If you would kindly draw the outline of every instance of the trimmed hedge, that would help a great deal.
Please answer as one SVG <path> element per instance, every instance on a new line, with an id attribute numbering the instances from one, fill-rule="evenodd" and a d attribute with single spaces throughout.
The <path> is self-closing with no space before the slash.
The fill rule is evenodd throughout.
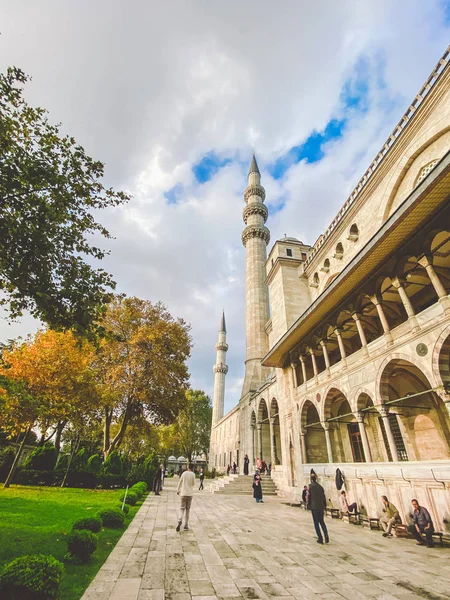
<path id="1" fill-rule="evenodd" d="M 100 533 L 102 526 L 102 522 L 99 518 L 91 517 L 87 517 L 85 518 L 81 518 L 76 521 L 75 522 L 72 527 L 73 530 L 87 530 L 93 533 Z"/>
<path id="2" fill-rule="evenodd" d="M 126 500 L 125 497 L 125 492 L 121 493 L 120 500 L 122 503 L 125 498 L 125 502 L 131 506 L 133 506 L 137 503 L 138 499 L 139 499 L 137 494 L 133 491 L 128 489 L 128 493 L 126 495 Z"/>
<path id="3" fill-rule="evenodd" d="M 129 489 L 128 493 L 132 493 L 136 495 L 139 501 L 143 496 L 142 487 L 134 487 L 134 486 Z"/>
<path id="4" fill-rule="evenodd" d="M 51 471 L 55 467 L 58 453 L 54 445 L 50 443 L 46 443 L 44 445 L 36 447 L 24 462 L 24 469 L 43 471 Z"/>
<path id="5" fill-rule="evenodd" d="M 51 556 L 39 554 L 35 555 L 26 555 L 15 559 L 6 566 L 0 576 L 0 597 L 4 600 L 56 600 L 59 596 L 59 586 L 63 574 L 64 568 L 63 564 Z"/>
<path id="6" fill-rule="evenodd" d="M 131 489 L 139 489 L 141 490 L 143 495 L 147 493 L 148 489 L 148 486 L 146 482 L 141 481 L 133 485 Z"/>
<path id="7" fill-rule="evenodd" d="M 125 514 L 121 510 L 111 509 L 104 509 L 97 514 L 98 518 L 100 518 L 104 527 L 115 528 L 120 528 L 124 525 Z"/>
<path id="8" fill-rule="evenodd" d="M 81 562 L 87 562 L 90 556 L 97 548 L 97 536 L 91 531 L 79 529 L 73 529 L 68 536 L 68 548 L 69 554 L 67 558 L 72 561 L 74 557 Z"/>

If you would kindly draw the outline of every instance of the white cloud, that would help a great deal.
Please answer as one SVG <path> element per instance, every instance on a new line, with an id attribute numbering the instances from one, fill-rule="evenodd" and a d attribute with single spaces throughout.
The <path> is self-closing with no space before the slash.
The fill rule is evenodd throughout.
<path id="1" fill-rule="evenodd" d="M 314 130 L 322 130 L 331 118 L 342 116 L 341 92 L 362 56 L 367 58 L 369 87 L 367 112 L 350 114 L 344 137 L 327 147 L 324 159 L 318 163 L 293 165 L 279 182 L 262 172 L 269 202 L 283 198 L 287 205 L 269 220 L 273 240 L 287 232 L 311 244 L 330 221 L 448 44 L 449 28 L 444 25 L 442 2 L 417 0 L 285 2 L 258 1 L 214 3 L 205 0 L 162 2 L 71 1 L 30 0 L 1 6 L 0 67 L 15 64 L 34 76 L 28 91 L 30 102 L 49 108 L 52 121 L 59 121 L 94 157 L 106 161 L 108 184 L 131 190 L 135 196 L 129 206 L 111 211 L 102 217 L 117 239 L 109 244 L 113 254 L 105 262 L 118 282 L 118 290 L 166 303 L 173 314 L 191 321 L 195 345 L 191 362 L 192 384 L 212 392 L 214 351 L 221 310 L 226 308 L 229 344 L 228 409 L 237 401 L 242 378 L 245 343 L 244 318 L 245 253 L 240 241 L 245 173 L 242 162 L 248 160 L 250 149 L 256 147 L 261 167 L 301 142 Z M 199 186 L 192 174 L 192 166 L 209 151 L 238 159 L 220 170 L 208 183 Z M 169 205 L 163 194 L 179 183 L 181 191 L 177 205 Z M 13 332 L 29 332 L 29 320 Z M 3 328 L 1 337 L 11 337 L 11 329 Z"/>

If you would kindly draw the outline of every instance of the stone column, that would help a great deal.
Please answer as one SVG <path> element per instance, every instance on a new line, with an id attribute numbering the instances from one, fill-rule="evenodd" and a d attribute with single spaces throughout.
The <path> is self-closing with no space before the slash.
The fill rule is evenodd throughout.
<path id="1" fill-rule="evenodd" d="M 301 356 L 300 354 L 299 359 L 301 364 L 302 372 L 304 382 L 305 384 L 307 380 L 306 369 L 305 360 L 302 354 Z"/>
<path id="2" fill-rule="evenodd" d="M 392 459 L 395 463 L 399 460 L 396 446 L 393 434 L 391 429 L 390 422 L 388 417 L 389 413 L 389 407 L 382 405 L 378 409 L 382 417 L 386 432 L 387 436 Z"/>
<path id="3" fill-rule="evenodd" d="M 300 434 L 301 451 L 302 457 L 302 464 L 307 464 L 308 461 L 307 457 L 306 438 L 306 431 L 301 429 Z"/>
<path id="4" fill-rule="evenodd" d="M 358 411 L 356 416 L 358 421 L 361 438 L 362 443 L 364 451 L 365 459 L 366 462 L 372 462 L 372 458 L 367 433 L 365 426 L 364 419 L 364 413 Z"/>
<path id="5" fill-rule="evenodd" d="M 404 280 L 398 277 L 395 277 L 391 280 L 394 287 L 398 292 L 408 318 L 412 331 L 415 332 L 420 329 L 417 319 L 415 315 L 415 311 L 405 289 L 404 284 Z"/>
<path id="6" fill-rule="evenodd" d="M 262 461 L 262 450 L 263 446 L 262 433 L 262 423 L 258 423 L 257 425 L 258 449 L 258 456 Z"/>
<path id="7" fill-rule="evenodd" d="M 275 419 L 271 417 L 269 420 L 270 432 L 270 441 L 271 457 L 271 461 L 273 468 L 276 464 L 276 452 L 274 435 L 274 431 Z"/>
<path id="8" fill-rule="evenodd" d="M 251 442 L 251 465 L 253 466 L 255 463 L 256 458 L 255 453 L 255 433 L 256 429 L 255 425 L 251 425 L 251 437 L 252 435 Z"/>
<path id="9" fill-rule="evenodd" d="M 446 312 L 450 309 L 450 300 L 447 295 L 447 293 L 440 279 L 438 274 L 436 272 L 432 263 L 432 257 L 425 255 L 418 259 L 418 263 L 425 269 L 438 297 L 439 301 Z"/>
<path id="10" fill-rule="evenodd" d="M 321 346 L 323 351 L 324 359 L 327 371 L 328 377 L 330 374 L 330 362 L 327 348 L 326 343 L 324 340 L 320 340 L 320 342 L 319 342 Z"/>
<path id="11" fill-rule="evenodd" d="M 327 449 L 328 461 L 329 463 L 333 463 L 333 455 L 329 427 L 329 423 L 322 423 L 325 432 L 326 444 Z"/>
<path id="12" fill-rule="evenodd" d="M 308 350 L 311 356 L 312 363 L 315 380 L 315 381 L 317 384 L 318 370 L 316 358 L 314 352 L 312 348 L 309 348 Z"/>
<path id="13" fill-rule="evenodd" d="M 347 363 L 346 360 L 346 354 L 340 330 L 336 327 L 335 330 L 338 342 L 339 350 L 341 355 L 341 359 L 344 365 L 345 367 Z"/>
<path id="14" fill-rule="evenodd" d="M 294 389 L 298 387 L 298 384 L 296 370 L 296 366 L 294 362 L 291 362 L 292 377 L 292 381 Z"/>
<path id="15" fill-rule="evenodd" d="M 367 341 L 363 327 L 360 319 L 360 315 L 357 313 L 353 313 L 352 316 L 356 324 L 358 332 L 362 346 L 362 348 L 366 354 L 367 355 L 369 354 L 367 346 Z"/>
<path id="16" fill-rule="evenodd" d="M 383 329 L 386 340 L 391 344 L 393 343 L 392 337 L 387 319 L 384 312 L 380 298 L 376 295 L 374 295 L 369 298 L 375 306 Z"/>

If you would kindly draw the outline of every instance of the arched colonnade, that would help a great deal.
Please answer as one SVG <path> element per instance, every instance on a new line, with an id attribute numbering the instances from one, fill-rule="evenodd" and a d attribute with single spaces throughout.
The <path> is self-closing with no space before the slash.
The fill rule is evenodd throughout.
<path id="1" fill-rule="evenodd" d="M 277 400 L 273 398 L 268 402 L 262 397 L 258 402 L 256 409 L 252 410 L 250 419 L 251 437 L 253 463 L 255 464 L 258 457 L 269 465 L 270 462 L 273 466 L 281 464 L 282 460 L 281 438 L 279 409 Z"/>

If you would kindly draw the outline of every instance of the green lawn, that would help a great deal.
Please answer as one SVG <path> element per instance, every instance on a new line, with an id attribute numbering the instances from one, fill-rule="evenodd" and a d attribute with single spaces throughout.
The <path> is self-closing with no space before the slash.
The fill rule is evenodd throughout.
<path id="1" fill-rule="evenodd" d="M 94 516 L 102 508 L 118 508 L 120 491 L 20 486 L 13 486 L 8 489 L 0 488 L 0 569 L 12 559 L 22 555 L 39 553 L 50 554 L 62 562 L 67 549 L 66 537 L 74 521 L 81 517 Z M 125 522 L 125 526 L 122 530 L 103 529 L 99 535 L 98 547 L 87 565 L 66 565 L 61 587 L 61 600 L 78 600 L 105 560 L 140 506 L 140 501 L 137 506 L 131 507 Z"/>

